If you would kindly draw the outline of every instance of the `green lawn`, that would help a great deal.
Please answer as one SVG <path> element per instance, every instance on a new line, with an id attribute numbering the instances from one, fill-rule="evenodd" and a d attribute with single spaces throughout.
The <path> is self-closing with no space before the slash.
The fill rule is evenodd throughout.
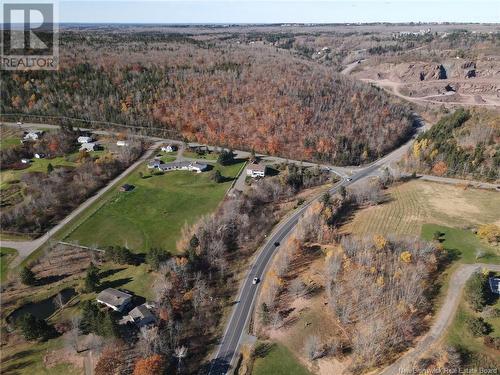
<path id="1" fill-rule="evenodd" d="M 78 156 L 78 152 L 74 152 L 65 156 L 57 157 L 49 159 L 49 158 L 38 159 L 34 158 L 31 159 L 32 161 L 29 167 L 24 169 L 18 170 L 8 170 L 0 171 L 0 179 L 2 188 L 8 183 L 14 181 L 19 180 L 22 174 L 29 172 L 47 172 L 47 168 L 50 163 L 55 168 L 62 166 L 76 166 L 75 158 Z M 94 157 L 102 155 L 105 151 L 94 151 L 89 154 Z"/>
<path id="2" fill-rule="evenodd" d="M 448 330 L 446 336 L 446 343 L 455 347 L 461 351 L 472 354 L 467 357 L 473 359 L 478 354 L 485 355 L 492 361 L 497 361 L 497 365 L 500 365 L 500 360 L 498 357 L 498 352 L 484 345 L 483 337 L 474 337 L 471 333 L 466 324 L 467 317 L 472 316 L 480 317 L 482 314 L 474 311 L 470 308 L 463 296 L 453 321 Z M 490 324 L 493 330 L 489 335 L 493 337 L 500 337 L 500 317 L 495 318 L 483 316 L 484 320 Z M 498 298 L 494 306 L 496 309 L 500 309 L 500 301 Z M 473 360 L 477 365 L 482 365 Z"/>
<path id="3" fill-rule="evenodd" d="M 500 264 L 500 257 L 497 250 L 480 240 L 472 231 L 431 224 L 424 224 L 422 227 L 422 237 L 427 240 L 432 240 L 434 233 L 438 231 L 443 234 L 441 237 L 443 247 L 455 258 L 462 263 L 476 263 L 480 262 L 485 263 Z M 485 254 L 479 258 L 476 258 L 477 251 Z"/>
<path id="4" fill-rule="evenodd" d="M 20 138 L 18 137 L 1 137 L 0 140 L 0 150 L 3 150 L 10 147 L 20 144 Z"/>
<path id="5" fill-rule="evenodd" d="M 18 253 L 17 250 L 11 248 L 1 247 L 0 248 L 0 280 L 3 281 L 6 279 L 8 272 L 8 267 L 10 262 L 16 257 Z"/>
<path id="6" fill-rule="evenodd" d="M 273 343 L 268 352 L 262 357 L 258 357 L 255 361 L 253 367 L 252 375 L 309 375 L 311 374 L 294 356 L 291 351 L 287 349 L 284 345 Z"/>
<path id="7" fill-rule="evenodd" d="M 139 173 L 135 172 L 122 181 L 136 186 L 134 190 L 126 193 L 120 193 L 116 188 L 108 197 L 104 205 L 80 225 L 68 236 L 67 241 L 77 241 L 81 244 L 102 247 L 110 245 L 120 245 L 125 246 L 137 252 L 143 252 L 152 247 L 159 247 L 175 253 L 175 246 L 181 230 L 185 223 L 192 224 L 202 215 L 212 212 L 223 198 L 232 181 L 217 184 L 210 179 L 211 173 L 207 172 L 198 174 L 186 171 L 175 171 L 147 178 L 140 178 Z M 217 166 L 223 176 L 234 179 L 243 164 L 239 163 L 224 167 Z M 143 166 L 140 171 L 146 176 L 152 172 Z"/>
<path id="8" fill-rule="evenodd" d="M 64 339 L 60 337 L 43 342 L 39 342 L 34 345 L 28 342 L 24 342 L 4 347 L 1 352 L 2 373 L 9 374 L 21 374 L 30 375 L 34 374 L 41 375 L 56 375 L 79 374 L 83 374 L 83 370 L 76 368 L 69 364 L 63 363 L 50 368 L 45 367 L 43 359 L 46 354 L 54 350 L 62 348 L 64 344 Z"/>
<path id="9" fill-rule="evenodd" d="M 101 284 L 103 288 L 110 287 L 119 288 L 123 288 L 133 292 L 135 294 L 143 297 L 151 301 L 154 297 L 151 286 L 153 283 L 154 277 L 154 273 L 150 271 L 148 264 L 143 263 L 137 266 L 131 265 L 119 265 L 108 263 L 102 265 L 101 272 L 107 275 L 101 279 Z"/>

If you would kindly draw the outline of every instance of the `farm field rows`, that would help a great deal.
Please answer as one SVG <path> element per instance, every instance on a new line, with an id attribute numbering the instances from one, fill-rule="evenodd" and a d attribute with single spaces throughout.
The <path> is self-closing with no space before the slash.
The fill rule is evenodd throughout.
<path id="1" fill-rule="evenodd" d="M 499 192 L 473 189 L 465 189 L 461 187 L 414 180 L 389 188 L 388 193 L 388 201 L 380 205 L 366 208 L 356 212 L 353 219 L 344 226 L 344 231 L 349 233 L 370 234 L 420 235 L 423 223 L 432 223 L 455 227 L 461 227 L 486 223 L 500 223 L 500 213 L 495 209 L 500 206 L 500 196 Z"/>

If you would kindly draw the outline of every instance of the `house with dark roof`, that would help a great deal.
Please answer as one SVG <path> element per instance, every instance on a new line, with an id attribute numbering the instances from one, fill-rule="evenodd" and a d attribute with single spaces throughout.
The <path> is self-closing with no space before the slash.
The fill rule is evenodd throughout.
<path id="1" fill-rule="evenodd" d="M 489 280 L 489 284 L 491 292 L 495 294 L 499 294 L 500 296 L 500 278 L 498 277 L 490 277 Z"/>
<path id="2" fill-rule="evenodd" d="M 105 305 L 110 308 L 116 311 L 122 312 L 132 300 L 132 295 L 128 293 L 112 288 L 107 288 L 99 293 L 96 298 L 98 303 Z"/>
<path id="3" fill-rule="evenodd" d="M 145 303 L 136 307 L 129 312 L 128 316 L 131 322 L 135 323 L 139 328 L 152 324 L 156 322 L 156 318 L 150 309 Z"/>

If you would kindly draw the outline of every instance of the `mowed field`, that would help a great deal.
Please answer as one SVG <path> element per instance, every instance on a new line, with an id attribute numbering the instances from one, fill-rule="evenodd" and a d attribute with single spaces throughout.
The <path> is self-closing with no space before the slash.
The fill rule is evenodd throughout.
<path id="1" fill-rule="evenodd" d="M 500 224 L 500 192 L 472 189 L 464 189 L 463 187 L 413 180 L 390 188 L 387 192 L 388 201 L 380 205 L 366 208 L 358 211 L 355 214 L 343 228 L 345 232 L 358 234 L 413 235 L 420 236 L 423 224 L 430 223 L 455 227 L 461 227 L 486 223 L 495 223 Z"/>
<path id="2" fill-rule="evenodd" d="M 215 166 L 228 181 L 221 183 L 216 183 L 211 178 L 211 171 L 198 174 L 186 171 L 176 171 L 141 179 L 137 171 L 123 182 L 136 186 L 133 191 L 122 193 L 116 189 L 101 207 L 73 231 L 69 235 L 65 240 L 89 246 L 96 246 L 100 248 L 111 245 L 118 245 L 125 246 L 136 252 L 144 252 L 153 247 L 157 247 L 174 252 L 182 227 L 186 224 L 192 224 L 201 216 L 214 211 L 230 186 L 232 178 L 236 177 L 244 163 L 238 163 L 228 166 Z M 144 167 L 139 171 L 148 176 L 151 171 Z"/>

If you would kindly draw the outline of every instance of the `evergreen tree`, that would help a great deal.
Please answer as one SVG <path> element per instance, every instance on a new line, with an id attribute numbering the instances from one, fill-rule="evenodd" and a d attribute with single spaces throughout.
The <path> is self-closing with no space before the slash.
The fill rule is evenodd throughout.
<path id="1" fill-rule="evenodd" d="M 147 254 L 146 255 L 146 263 L 154 270 L 158 270 L 160 263 L 161 263 L 167 260 L 169 256 L 169 253 L 159 248 L 151 248 Z"/>
<path id="2" fill-rule="evenodd" d="M 100 284 L 99 274 L 99 270 L 92 262 L 87 270 L 85 280 L 85 290 L 88 292 L 95 292 L 98 288 Z"/>
<path id="3" fill-rule="evenodd" d="M 26 340 L 34 340 L 40 338 L 45 339 L 49 337 L 52 331 L 52 327 L 48 325 L 46 321 L 42 319 L 38 319 L 29 312 L 18 319 L 17 324 L 22 333 Z"/>
<path id="4" fill-rule="evenodd" d="M 47 166 L 47 174 L 49 174 L 53 172 L 54 168 L 52 164 L 50 162 Z"/>
<path id="5" fill-rule="evenodd" d="M 24 266 L 20 272 L 20 274 L 21 282 L 26 285 L 35 285 L 36 281 L 36 278 L 34 273 L 29 268 L 25 266 L 25 268 Z"/>

